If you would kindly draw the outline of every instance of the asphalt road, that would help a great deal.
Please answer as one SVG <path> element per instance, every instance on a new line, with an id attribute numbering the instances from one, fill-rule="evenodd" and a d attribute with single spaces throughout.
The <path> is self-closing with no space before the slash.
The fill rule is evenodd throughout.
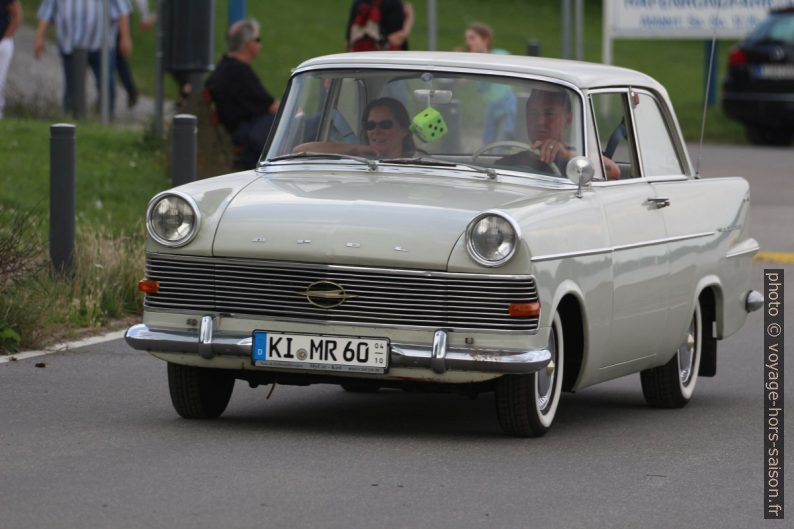
<path id="1" fill-rule="evenodd" d="M 763 520 L 763 318 L 757 311 L 739 333 L 720 344 L 717 378 L 699 380 L 694 400 L 683 410 L 654 410 L 644 404 L 637 374 L 564 396 L 552 431 L 541 440 L 510 439 L 500 434 L 490 394 L 471 400 L 463 397 L 382 391 L 374 395 L 347 394 L 334 386 L 278 387 L 267 401 L 268 388 L 251 389 L 239 381 L 228 410 L 221 419 L 207 423 L 178 419 L 169 402 L 164 363 L 117 341 L 38 358 L 0 364 L 0 525 L 3 529 L 64 527 L 121 528 L 156 527 L 327 527 L 331 528 L 526 527 L 699 527 L 742 528 L 772 526 Z M 791 232 L 765 210 L 777 207 L 792 183 L 760 172 L 752 175 L 756 234 L 764 249 L 784 251 Z M 721 154 L 703 165 L 705 175 L 719 170 L 713 159 L 734 170 L 729 157 L 756 157 L 760 166 L 779 155 L 785 161 L 791 150 L 751 150 Z M 755 264 L 752 285 L 761 291 L 763 267 L 784 268 L 787 276 L 786 298 L 794 300 L 794 266 Z M 788 361 L 786 400 L 791 404 L 794 368 Z M 793 332 L 794 306 L 789 302 L 785 329 Z M 787 451 L 792 454 L 792 427 L 787 427 Z"/>

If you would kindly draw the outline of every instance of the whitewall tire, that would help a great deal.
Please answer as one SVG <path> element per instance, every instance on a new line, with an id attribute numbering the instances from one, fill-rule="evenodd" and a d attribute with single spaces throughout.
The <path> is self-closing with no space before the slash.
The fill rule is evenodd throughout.
<path id="1" fill-rule="evenodd" d="M 552 357 L 548 366 L 535 373 L 524 375 L 506 375 L 497 380 L 495 393 L 498 420 L 504 432 L 510 435 L 521 437 L 538 437 L 544 435 L 553 423 L 560 400 L 563 378 L 564 354 L 563 328 L 559 314 L 555 314 L 549 336 L 549 343 L 548 347 Z"/>
<path id="2" fill-rule="evenodd" d="M 685 336 L 672 359 L 665 365 L 650 369 L 641 372 L 641 382 L 644 396 L 648 404 L 655 407 L 668 408 L 679 408 L 685 406 L 692 398 L 698 379 L 702 349 L 702 319 L 700 306 L 697 302 Z"/>

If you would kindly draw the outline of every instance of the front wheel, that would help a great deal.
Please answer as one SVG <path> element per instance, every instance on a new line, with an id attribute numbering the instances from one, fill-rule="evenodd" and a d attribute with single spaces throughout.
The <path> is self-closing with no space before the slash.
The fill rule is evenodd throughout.
<path id="1" fill-rule="evenodd" d="M 647 403 L 654 407 L 667 408 L 680 408 L 684 406 L 691 400 L 698 378 L 700 366 L 702 346 L 702 322 L 700 306 L 697 302 L 695 309 L 684 339 L 671 360 L 665 365 L 641 371 L 641 381 L 643 394 Z"/>
<path id="2" fill-rule="evenodd" d="M 235 378 L 223 370 L 180 365 L 168 363 L 167 369 L 170 394 L 173 406 L 179 415 L 188 419 L 209 419 L 216 418 L 224 412 L 232 394 Z"/>
<path id="3" fill-rule="evenodd" d="M 560 398 L 563 378 L 564 353 L 563 330 L 559 314 L 555 314 L 550 334 L 548 347 L 551 354 L 551 361 L 546 367 L 534 373 L 526 375 L 504 375 L 497 382 L 495 390 L 497 414 L 500 425 L 506 434 L 521 437 L 540 437 L 548 431 L 555 417 Z"/>

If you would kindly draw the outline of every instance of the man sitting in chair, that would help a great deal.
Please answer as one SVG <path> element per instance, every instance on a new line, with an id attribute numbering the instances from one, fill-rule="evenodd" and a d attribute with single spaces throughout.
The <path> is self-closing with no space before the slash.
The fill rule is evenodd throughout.
<path id="1" fill-rule="evenodd" d="M 230 27 L 227 34 L 227 51 L 205 83 L 216 106 L 220 120 L 232 138 L 232 142 L 244 148 L 239 161 L 243 167 L 254 167 L 265 144 L 276 113 L 279 107 L 279 100 L 272 97 L 263 85 L 250 65 L 261 51 L 261 42 L 258 22 L 251 20 L 238 21 Z"/>

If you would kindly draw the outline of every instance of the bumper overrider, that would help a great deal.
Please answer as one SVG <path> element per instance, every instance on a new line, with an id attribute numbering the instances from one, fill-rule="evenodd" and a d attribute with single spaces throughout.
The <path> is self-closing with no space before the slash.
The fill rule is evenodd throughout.
<path id="1" fill-rule="evenodd" d="M 523 350 L 503 350 L 475 348 L 455 349 L 448 347 L 448 330 L 439 329 L 434 332 L 433 345 L 423 345 L 390 343 L 389 368 L 428 368 L 439 374 L 454 371 L 508 374 L 528 374 L 544 368 L 550 362 L 551 354 L 547 349 Z M 199 331 L 162 329 L 154 329 L 144 324 L 138 324 L 129 328 L 125 335 L 126 342 L 134 349 L 151 352 L 194 354 L 208 360 L 218 357 L 251 357 L 252 347 L 252 334 L 213 332 L 213 316 L 203 316 Z"/>

